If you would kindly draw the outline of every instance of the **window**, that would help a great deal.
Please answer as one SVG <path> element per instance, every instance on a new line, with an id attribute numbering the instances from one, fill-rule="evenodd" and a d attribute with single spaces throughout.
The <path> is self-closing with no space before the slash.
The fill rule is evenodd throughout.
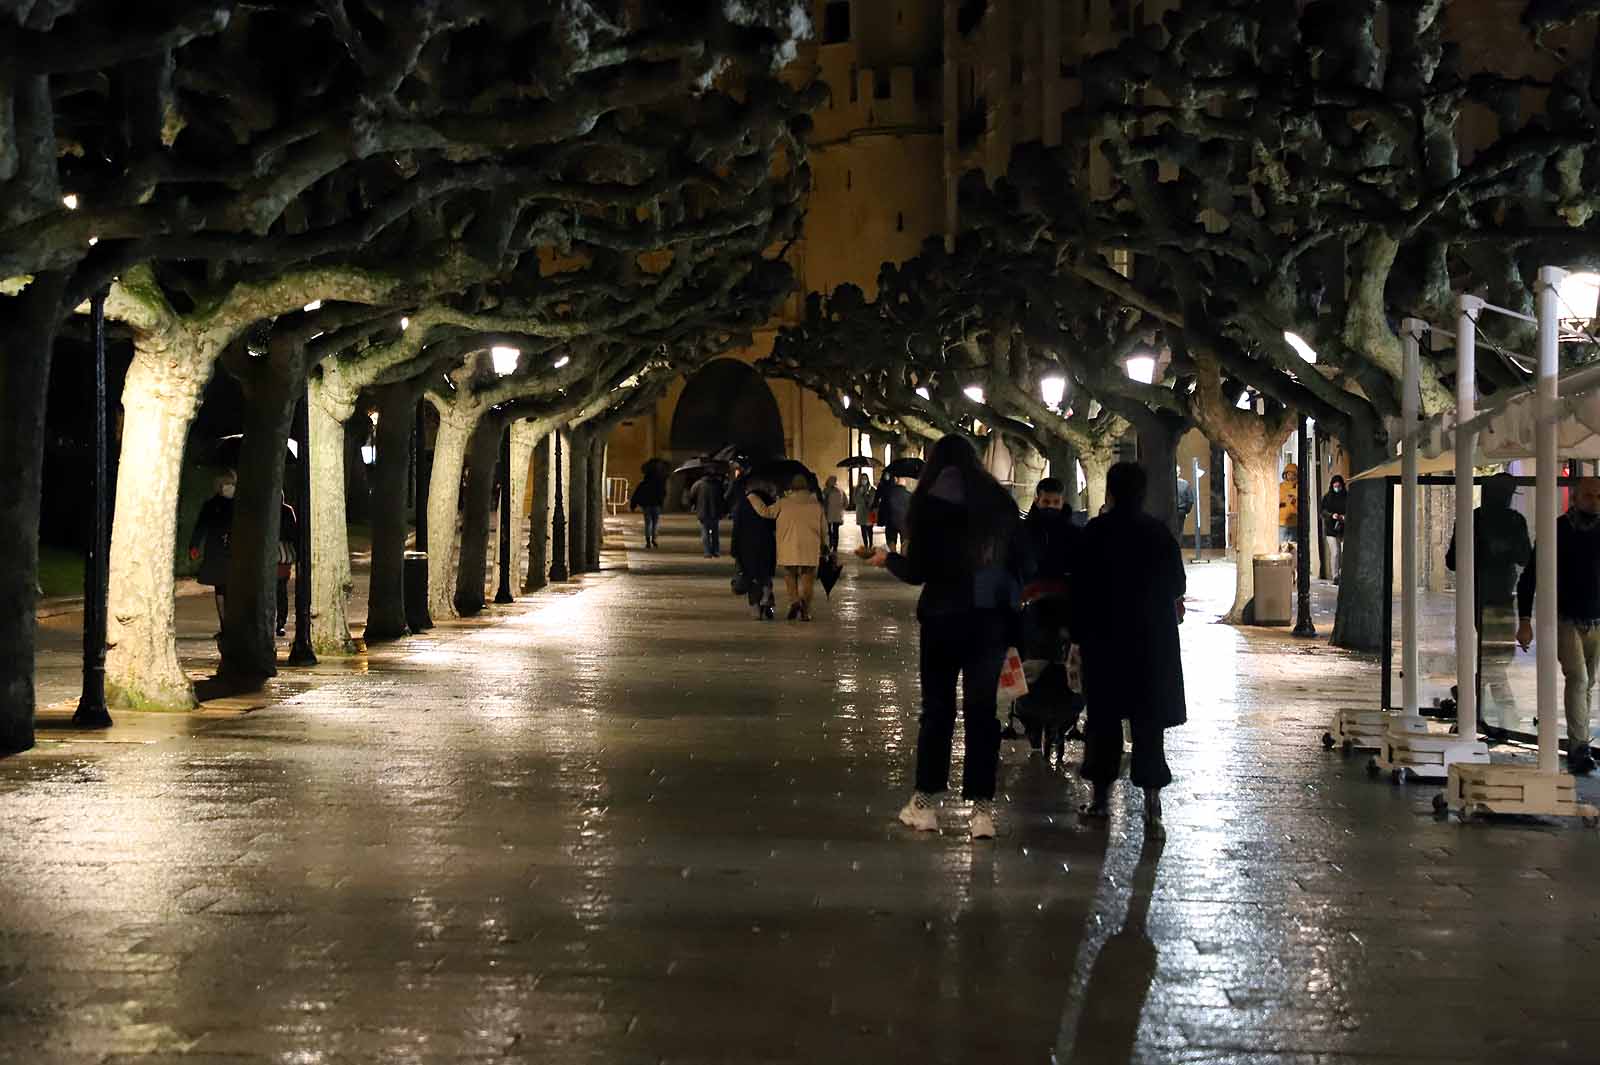
<path id="1" fill-rule="evenodd" d="M 852 104 L 858 102 L 859 92 L 859 86 L 858 67 L 852 63 L 849 73 L 849 99 Z"/>
<path id="2" fill-rule="evenodd" d="M 847 168 L 846 179 L 846 190 L 853 188 L 853 171 L 848 169 Z"/>
<path id="3" fill-rule="evenodd" d="M 873 71 L 874 87 L 874 98 L 880 100 L 889 99 L 891 95 L 891 72 L 887 69 L 877 69 Z"/>
<path id="4" fill-rule="evenodd" d="M 904 217 L 903 212 L 897 212 L 896 219 L 896 232 L 904 232 Z"/>
<path id="5" fill-rule="evenodd" d="M 850 39 L 850 5 L 849 0 L 829 0 L 824 10 L 822 44 L 842 43 Z"/>

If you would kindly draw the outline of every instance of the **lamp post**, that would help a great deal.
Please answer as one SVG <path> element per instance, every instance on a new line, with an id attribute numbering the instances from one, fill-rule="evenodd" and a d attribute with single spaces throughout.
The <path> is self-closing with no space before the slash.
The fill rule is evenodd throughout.
<path id="1" fill-rule="evenodd" d="M 423 462 L 425 435 L 425 397 L 417 401 L 412 452 L 416 525 L 415 548 L 417 552 L 426 552 L 428 548 L 427 501 L 428 480 Z"/>
<path id="2" fill-rule="evenodd" d="M 1297 422 L 1298 484 L 1297 488 L 1298 500 L 1296 529 L 1298 602 L 1297 619 L 1292 635 L 1299 637 L 1314 638 L 1317 634 L 1312 617 L 1310 579 L 1310 501 L 1307 496 L 1309 483 L 1308 425 L 1306 415 L 1300 412 Z"/>
<path id="3" fill-rule="evenodd" d="M 85 563 L 85 607 L 83 641 L 83 679 L 80 700 L 73 717 L 73 724 L 80 728 L 107 728 L 113 724 L 105 700 L 105 653 L 107 629 L 108 563 L 108 435 L 104 308 L 107 292 L 102 289 L 91 297 L 94 370 L 94 447 L 92 538 Z"/>
<path id="4" fill-rule="evenodd" d="M 566 544 L 566 521 L 564 508 L 562 442 L 561 430 L 554 431 L 555 443 L 555 499 L 550 541 L 551 562 L 549 576 L 552 582 L 569 580 L 569 575 Z"/>
<path id="5" fill-rule="evenodd" d="M 295 564 L 295 638 L 288 657 L 288 664 L 296 666 L 316 665 L 317 659 L 311 645 L 311 576 L 310 569 L 311 549 L 310 448 L 305 443 L 305 457 L 295 465 L 295 504 L 298 513 Z M 302 391 L 295 409 L 293 434 L 302 442 L 308 441 L 308 394 Z"/>
<path id="6" fill-rule="evenodd" d="M 500 537 L 499 554 L 499 585 L 495 599 L 496 604 L 507 604 L 515 601 L 511 588 L 512 545 L 511 436 L 510 422 L 508 423 L 502 439 L 501 457 Z"/>

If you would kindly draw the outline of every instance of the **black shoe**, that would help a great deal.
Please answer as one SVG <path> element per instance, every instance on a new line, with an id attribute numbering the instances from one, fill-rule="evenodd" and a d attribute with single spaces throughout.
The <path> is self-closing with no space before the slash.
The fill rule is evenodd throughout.
<path id="1" fill-rule="evenodd" d="M 1587 775 L 1595 771 L 1596 764 L 1590 749 L 1586 747 L 1574 752 L 1568 752 L 1568 772 L 1574 775 Z"/>
<path id="2" fill-rule="evenodd" d="M 787 620 L 792 622 L 800 617 L 801 608 L 799 603 L 792 603 L 787 615 Z"/>
<path id="3" fill-rule="evenodd" d="M 286 627 L 278 627 L 276 630 L 276 636 L 281 637 L 286 636 Z"/>

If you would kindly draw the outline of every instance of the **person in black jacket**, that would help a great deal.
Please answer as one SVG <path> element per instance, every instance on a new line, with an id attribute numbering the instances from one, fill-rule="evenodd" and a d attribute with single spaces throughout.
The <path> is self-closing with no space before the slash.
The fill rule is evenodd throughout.
<path id="1" fill-rule="evenodd" d="M 230 562 L 230 542 L 237 477 L 230 469 L 216 479 L 214 495 L 202 505 L 189 542 L 190 560 L 201 560 L 197 578 L 200 584 L 213 587 L 220 631 L 225 612 L 226 587 Z"/>
<path id="2" fill-rule="evenodd" d="M 907 533 L 911 493 L 895 478 L 886 476 L 880 483 L 873 506 L 878 516 L 878 522 L 884 529 L 885 546 L 892 552 L 901 547 L 900 540 Z"/>
<path id="3" fill-rule="evenodd" d="M 1507 670 L 1513 661 L 1517 616 L 1515 600 L 1519 568 L 1527 566 L 1533 553 L 1526 519 L 1511 506 L 1518 487 L 1512 475 L 1500 473 L 1486 479 L 1482 488 L 1482 505 L 1474 511 L 1476 616 L 1481 648 L 1481 682 L 1497 707 L 1504 711 L 1514 708 L 1515 702 Z M 1446 553 L 1445 566 L 1454 573 L 1456 567 L 1456 536 L 1459 530 L 1454 530 Z M 1483 708 L 1480 704 L 1480 721 L 1484 721 Z"/>
<path id="4" fill-rule="evenodd" d="M 1329 486 L 1320 503 L 1322 527 L 1326 543 L 1327 570 L 1334 584 L 1339 584 L 1342 568 L 1342 549 L 1348 506 L 1348 495 L 1344 478 L 1336 473 L 1330 480 Z"/>
<path id="5" fill-rule="evenodd" d="M 775 616 L 773 584 L 777 566 L 776 521 L 760 516 L 748 498 L 752 493 L 770 507 L 779 497 L 775 487 L 768 482 L 751 478 L 741 478 L 736 484 L 741 490 L 733 506 L 732 535 L 732 551 L 745 584 L 747 600 L 756 620 L 772 620 Z"/>
<path id="6" fill-rule="evenodd" d="M 1013 629 L 1022 586 L 1032 573 L 1017 507 L 1008 492 L 983 469 L 976 451 L 964 437 L 953 435 L 941 439 L 933 448 L 909 507 L 908 554 L 860 549 L 873 565 L 885 567 L 899 579 L 922 588 L 918 604 L 922 706 L 918 737 L 915 793 L 899 814 L 900 822 L 921 831 L 937 830 L 936 799 L 948 786 L 959 677 L 964 691 L 965 750 L 962 795 L 972 802 L 971 833 L 974 839 L 994 838 L 993 799 L 995 793 L 1001 725 L 996 715 L 998 683 L 1007 649 L 1014 641 Z"/>
<path id="7" fill-rule="evenodd" d="M 643 516 L 646 549 L 656 548 L 661 515 L 667 492 L 667 483 L 661 464 L 653 461 L 649 466 L 631 495 L 629 505 L 631 510 L 641 511 Z"/>
<path id="8" fill-rule="evenodd" d="M 1146 828 L 1159 832 L 1161 824 L 1160 790 L 1172 781 L 1164 752 L 1164 730 L 1186 723 L 1186 707 L 1178 628 L 1182 618 L 1186 580 L 1179 545 L 1166 525 L 1143 512 L 1147 483 L 1143 469 L 1134 463 L 1117 463 L 1106 478 L 1110 511 L 1086 525 L 1072 580 L 1071 632 L 1081 648 L 1085 693 L 1088 705 L 1082 776 L 1093 784 L 1093 799 L 1083 810 L 1088 816 L 1107 816 L 1110 788 L 1122 770 L 1123 720 L 1128 720 L 1132 737 L 1131 782 L 1144 789 Z"/>
<path id="9" fill-rule="evenodd" d="M 1558 655 L 1564 678 L 1564 703 L 1567 731 L 1569 772 L 1582 775 L 1593 771 L 1596 765 L 1590 748 L 1591 734 L 1590 707 L 1600 661 L 1600 478 L 1582 478 L 1573 489 L 1570 509 L 1556 522 L 1556 599 Z M 1550 544 L 1537 544 L 1517 585 L 1520 622 L 1516 640 L 1526 650 L 1534 640 L 1532 621 L 1537 578 L 1537 550 L 1550 550 Z"/>

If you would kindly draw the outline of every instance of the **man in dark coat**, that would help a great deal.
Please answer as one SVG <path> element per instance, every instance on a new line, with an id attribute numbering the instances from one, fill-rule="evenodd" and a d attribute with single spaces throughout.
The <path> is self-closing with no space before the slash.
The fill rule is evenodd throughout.
<path id="1" fill-rule="evenodd" d="M 1159 832 L 1161 821 L 1160 790 L 1172 781 L 1164 752 L 1164 730 L 1186 723 L 1186 709 L 1178 627 L 1182 617 L 1186 580 L 1179 545 L 1165 524 L 1143 512 L 1147 482 L 1141 466 L 1118 462 L 1107 475 L 1108 513 L 1088 523 L 1074 570 L 1071 621 L 1072 636 L 1081 648 L 1088 712 L 1082 776 L 1093 784 L 1094 798 L 1083 811 L 1090 816 L 1106 816 L 1110 790 L 1122 767 L 1122 720 L 1128 720 L 1132 737 L 1131 781 L 1144 790 L 1146 827 Z"/>
<path id="2" fill-rule="evenodd" d="M 747 599 L 757 620 L 771 620 L 775 617 L 773 583 L 777 565 L 776 524 L 774 520 L 762 517 L 751 504 L 748 497 L 753 493 L 769 506 L 777 500 L 777 492 L 771 484 L 750 478 L 742 478 L 737 484 L 744 489 L 733 504 L 733 552 L 740 574 L 745 582 Z"/>
<path id="3" fill-rule="evenodd" d="M 1515 704 L 1507 670 L 1513 661 L 1517 625 L 1516 594 L 1520 569 L 1529 565 L 1533 550 L 1525 517 L 1511 506 L 1518 487 L 1514 477 L 1503 473 L 1487 478 L 1482 487 L 1482 505 L 1474 511 L 1475 578 L 1477 622 L 1481 645 L 1480 678 L 1498 709 L 1511 710 Z M 1456 531 L 1453 532 L 1445 558 L 1446 568 L 1456 571 Z M 1485 719 L 1480 703 L 1480 725 Z"/>
<path id="4" fill-rule="evenodd" d="M 885 477 L 879 487 L 874 507 L 878 514 L 879 524 L 884 527 L 885 545 L 891 552 L 901 548 L 900 540 L 904 535 L 908 525 L 911 494 L 896 478 Z"/>
<path id="5" fill-rule="evenodd" d="M 660 463 L 653 460 L 646 464 L 641 481 L 634 490 L 629 500 L 630 510 L 640 510 L 643 515 L 646 549 L 657 548 L 658 529 L 667 492 L 667 482 Z"/>
<path id="6" fill-rule="evenodd" d="M 702 539 L 706 558 L 720 557 L 720 533 L 719 524 L 722 514 L 724 487 L 722 480 L 714 474 L 709 474 L 696 482 L 689 491 L 690 503 L 697 515 L 702 531 Z"/>

